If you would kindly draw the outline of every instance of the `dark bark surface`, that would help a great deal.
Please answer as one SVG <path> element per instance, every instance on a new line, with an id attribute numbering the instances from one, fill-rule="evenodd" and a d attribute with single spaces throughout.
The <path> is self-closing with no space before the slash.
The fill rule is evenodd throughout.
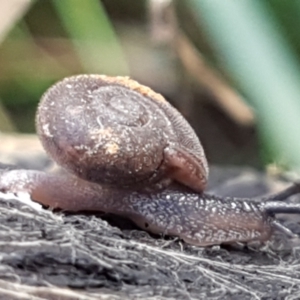
<path id="1" fill-rule="evenodd" d="M 70 214 L 43 209 L 38 205 L 30 205 L 31 201 L 20 195 L 15 200 L 12 196 L 0 194 L 0 299 L 224 299 L 298 299 L 300 295 L 300 255 L 297 240 L 289 240 L 280 235 L 274 237 L 272 244 L 264 248 L 220 247 L 201 248 L 188 245 L 174 238 L 153 236 L 137 228 L 129 222 L 114 216 L 104 216 L 100 214 Z M 209 189 L 218 194 L 248 197 L 260 195 L 283 188 L 288 183 L 277 180 L 271 180 L 261 173 L 245 168 L 212 168 Z M 300 233 L 300 216 L 282 216 L 277 217 L 296 233 Z M 298 197 L 293 197 L 290 201 L 297 201 Z"/>

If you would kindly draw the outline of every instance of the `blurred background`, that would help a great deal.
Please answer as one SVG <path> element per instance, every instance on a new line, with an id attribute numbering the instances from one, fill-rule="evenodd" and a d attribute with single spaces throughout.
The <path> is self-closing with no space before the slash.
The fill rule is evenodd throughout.
<path id="1" fill-rule="evenodd" d="M 35 133 L 34 118 L 37 104 L 42 94 L 50 85 L 66 76 L 83 73 L 94 73 L 112 75 L 127 75 L 161 93 L 186 117 L 200 137 L 210 163 L 222 165 L 247 165 L 262 169 L 268 166 L 299 171 L 300 160 L 300 1 L 265 0 L 236 1 L 202 0 L 101 0 L 1 0 L 0 5 L 0 133 Z"/>

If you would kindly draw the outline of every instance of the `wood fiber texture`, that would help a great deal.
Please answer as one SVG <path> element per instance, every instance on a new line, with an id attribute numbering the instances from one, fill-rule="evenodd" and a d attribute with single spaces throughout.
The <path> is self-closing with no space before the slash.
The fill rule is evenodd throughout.
<path id="1" fill-rule="evenodd" d="M 131 223 L 117 217 L 88 214 L 69 214 L 41 209 L 30 206 L 15 199 L 6 199 L 0 195 L 0 299 L 158 299 L 295 299 L 300 297 L 300 251 L 281 236 L 274 240 L 273 247 L 259 250 L 255 249 L 224 247 L 203 248 L 187 245 L 173 238 L 163 238 L 151 235 L 134 227 Z M 209 185 L 210 190 L 219 194 L 250 197 L 263 194 L 276 188 L 280 189 L 285 183 L 277 181 L 273 182 L 258 172 L 244 168 L 212 168 Z M 285 216 L 281 218 L 294 232 L 300 233 L 300 217 L 296 215 L 291 217 Z M 300 198 L 294 197 L 294 201 Z"/>

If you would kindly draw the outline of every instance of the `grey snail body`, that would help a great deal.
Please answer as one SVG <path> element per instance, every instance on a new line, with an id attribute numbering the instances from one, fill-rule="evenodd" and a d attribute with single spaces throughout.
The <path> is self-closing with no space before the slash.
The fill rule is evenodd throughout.
<path id="1" fill-rule="evenodd" d="M 204 193 L 208 175 L 208 166 L 202 146 L 192 128 L 176 109 L 171 106 L 163 97 L 150 89 L 126 77 L 110 77 L 102 75 L 80 75 L 64 79 L 53 86 L 44 94 L 38 107 L 36 119 L 37 132 L 45 149 L 52 158 L 68 172 L 61 174 L 49 174 L 37 171 L 19 170 L 8 171 L 0 173 L 0 192 L 14 192 L 25 191 L 30 193 L 32 199 L 47 206 L 72 211 L 102 211 L 124 216 L 130 219 L 142 228 L 151 232 L 177 236 L 189 243 L 201 246 L 235 242 L 264 241 L 268 240 L 274 229 L 280 227 L 274 217 L 274 213 L 285 211 L 299 213 L 300 207 L 278 202 L 300 191 L 298 184 L 274 197 L 269 197 L 260 202 L 249 199 L 223 198 Z"/>

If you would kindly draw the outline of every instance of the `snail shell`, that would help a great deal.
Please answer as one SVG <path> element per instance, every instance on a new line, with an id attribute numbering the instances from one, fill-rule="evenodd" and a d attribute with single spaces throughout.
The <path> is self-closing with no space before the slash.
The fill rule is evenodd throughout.
<path id="1" fill-rule="evenodd" d="M 198 191 L 203 191 L 207 182 L 208 172 L 208 165 L 201 145 L 193 130 L 187 122 L 162 96 L 126 77 L 111 77 L 99 75 L 80 75 L 67 78 L 51 87 L 43 96 L 38 109 L 36 121 L 37 128 L 42 144 L 52 158 L 60 165 L 85 180 L 125 188 L 132 187 L 137 188 L 175 180 Z"/>

